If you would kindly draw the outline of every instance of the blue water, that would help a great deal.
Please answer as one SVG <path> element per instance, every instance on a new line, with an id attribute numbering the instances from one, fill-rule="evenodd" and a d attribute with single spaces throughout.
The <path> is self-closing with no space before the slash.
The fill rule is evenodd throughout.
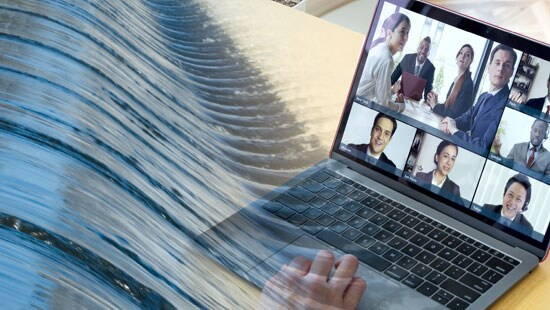
<path id="1" fill-rule="evenodd" d="M 304 134 L 303 126 L 286 108 L 269 81 L 236 44 L 200 1 L 183 0 L 123 1 L 1 0 L 0 10 L 0 308 L 136 308 L 237 308 L 254 306 L 251 297 L 232 280 L 214 271 L 216 266 L 192 239 L 282 181 L 325 156 L 326 152 L 314 138 Z"/>

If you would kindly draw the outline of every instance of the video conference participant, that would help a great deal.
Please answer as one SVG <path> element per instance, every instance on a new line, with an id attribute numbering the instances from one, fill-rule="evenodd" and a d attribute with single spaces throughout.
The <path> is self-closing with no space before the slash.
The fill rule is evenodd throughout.
<path id="1" fill-rule="evenodd" d="M 550 114 L 550 73 L 549 75 L 547 85 L 548 92 L 547 96 L 539 98 L 533 98 L 527 101 L 525 105 L 532 108 L 536 110 L 542 111 L 543 113 Z"/>
<path id="2" fill-rule="evenodd" d="M 508 159 L 512 159 L 513 161 L 522 165 L 534 171 L 546 174 L 550 174 L 550 153 L 543 145 L 544 140 L 548 139 L 548 132 L 549 124 L 542 120 L 536 119 L 531 126 L 530 137 L 530 141 L 528 142 L 518 143 L 514 145 L 507 156 Z"/>
<path id="3" fill-rule="evenodd" d="M 492 214 L 500 214 L 506 225 L 515 228 L 519 228 L 524 232 L 530 235 L 533 231 L 533 228 L 530 222 L 524 217 L 522 213 L 528 210 L 528 205 L 531 198 L 531 184 L 526 176 L 518 174 L 510 178 L 507 182 L 505 186 L 502 204 L 498 205 L 485 204 L 482 209 L 484 215 L 491 217 Z"/>
<path id="4" fill-rule="evenodd" d="M 474 57 L 474 51 L 471 45 L 465 43 L 459 50 L 456 56 L 456 63 L 458 67 L 458 74 L 451 85 L 447 94 L 447 98 L 444 103 L 438 103 L 438 94 L 432 91 L 427 95 L 427 103 L 432 108 L 433 112 L 445 117 L 456 118 L 464 113 L 472 106 L 474 99 L 473 81 L 471 77 L 470 66 Z"/>
<path id="5" fill-rule="evenodd" d="M 415 177 L 418 182 L 420 182 L 432 185 L 446 191 L 457 198 L 460 197 L 460 187 L 449 178 L 448 175 L 453 169 L 458 153 L 458 147 L 450 142 L 443 140 L 438 146 L 434 155 L 434 161 L 436 168 L 430 172 L 425 173 L 423 172 L 418 172 Z"/>
<path id="6" fill-rule="evenodd" d="M 435 72 L 435 67 L 428 58 L 431 46 L 431 41 L 430 37 L 425 37 L 419 44 L 418 48 L 416 53 L 409 54 L 405 55 L 397 67 L 396 67 L 391 76 L 391 84 L 394 85 L 405 71 L 425 79 L 427 81 L 424 90 L 424 100 L 426 100 L 428 94 L 432 89 Z M 396 84 L 394 89 L 400 90 L 400 85 Z"/>
<path id="7" fill-rule="evenodd" d="M 408 36 L 411 25 L 409 18 L 405 15 L 401 13 L 394 13 L 383 21 L 382 29 L 383 35 L 372 42 L 372 46 L 369 52 L 357 91 L 356 95 L 376 102 L 382 105 L 398 110 L 400 105 L 394 105 L 388 102 L 391 97 L 391 86 L 390 81 L 391 77 L 391 73 L 394 67 L 393 56 L 396 52 L 402 51 L 404 46 L 408 40 Z"/>
<path id="8" fill-rule="evenodd" d="M 392 117 L 379 112 L 375 117 L 370 135 L 370 140 L 369 144 L 348 144 L 348 146 L 352 151 L 352 155 L 359 158 L 363 158 L 368 162 L 372 162 L 371 158 L 377 159 L 378 161 L 394 168 L 397 167 L 383 152 L 393 136 L 397 128 L 397 121 Z"/>
<path id="9" fill-rule="evenodd" d="M 490 55 L 490 60 L 487 70 L 490 83 L 490 87 L 488 91 L 480 95 L 476 104 L 470 108 L 463 114 L 455 119 L 446 116 L 440 123 L 439 129 L 447 133 L 455 136 L 473 145 L 487 150 L 491 145 L 497 129 L 499 121 L 507 101 L 509 89 L 507 85 L 514 71 L 514 65 L 517 59 L 517 55 L 513 49 L 503 44 L 498 44 L 492 51 Z"/>

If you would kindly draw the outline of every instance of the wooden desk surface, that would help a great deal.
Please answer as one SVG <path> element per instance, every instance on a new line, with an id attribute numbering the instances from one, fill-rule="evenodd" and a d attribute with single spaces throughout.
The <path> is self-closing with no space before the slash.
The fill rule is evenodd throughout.
<path id="1" fill-rule="evenodd" d="M 353 75 L 364 37 L 359 34 L 268 0 L 237 0 L 227 1 L 207 0 L 221 25 L 226 28 L 250 58 L 270 79 L 280 95 L 289 102 L 289 109 L 297 114 L 319 139 L 324 147 L 329 149 Z M 546 261 L 496 303 L 493 309 L 548 309 L 550 302 L 550 262 Z M 550 35 L 547 27 L 539 31 L 533 27 L 528 27 L 530 35 L 548 43 Z M 490 5 L 498 6 L 501 11 L 506 4 L 524 6 L 525 2 L 511 1 L 487 2 L 482 5 L 485 10 Z M 496 23 L 518 32 L 522 31 L 521 25 L 514 19 L 509 19 L 507 24 Z M 461 1 L 434 1 L 439 4 L 452 3 L 454 10 L 462 11 L 458 5 Z M 369 24 L 373 13 L 365 12 L 365 22 Z M 481 9 L 475 17 L 484 19 Z M 495 23 L 495 14 L 491 15 L 489 21 Z M 477 0 L 473 1 L 463 1 L 477 6 Z M 543 2 L 549 5 L 544 1 L 534 1 L 538 7 Z M 469 5 L 467 13 L 475 13 Z M 308 107 L 307 111 L 302 110 L 304 105 Z M 260 296 L 257 291 L 253 296 Z M 521 14 L 526 14 L 524 9 Z"/>

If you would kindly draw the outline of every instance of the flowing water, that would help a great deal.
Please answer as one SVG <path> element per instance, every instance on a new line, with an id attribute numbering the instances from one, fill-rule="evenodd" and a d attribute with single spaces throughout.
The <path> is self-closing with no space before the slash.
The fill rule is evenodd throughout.
<path id="1" fill-rule="evenodd" d="M 278 86 L 242 51 L 247 49 L 227 30 L 235 26 L 230 19 L 216 18 L 213 9 L 216 1 L 170 0 L 142 0 L 124 1 L 102 0 L 0 0 L 0 308 L 181 308 L 237 308 L 254 306 L 245 284 L 216 271 L 221 268 L 206 257 L 192 239 L 263 193 L 326 155 L 327 147 L 304 124 L 305 120 L 280 95 L 297 90 Z M 302 101 L 302 109 L 311 103 L 296 94 L 290 101 Z M 334 126 L 319 125 L 323 133 L 332 131 Z M 320 117 L 316 111 L 309 117 Z"/>

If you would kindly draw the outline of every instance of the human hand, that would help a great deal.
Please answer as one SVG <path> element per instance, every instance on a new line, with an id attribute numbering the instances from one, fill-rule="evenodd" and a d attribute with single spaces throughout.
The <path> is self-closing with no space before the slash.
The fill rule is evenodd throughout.
<path id="1" fill-rule="evenodd" d="M 438 102 L 438 96 L 435 92 L 431 91 L 430 91 L 427 96 L 427 98 L 426 103 L 433 109 Z"/>
<path id="2" fill-rule="evenodd" d="M 335 263 L 333 254 L 328 251 L 321 250 L 317 254 L 313 262 L 303 257 L 296 258 L 289 264 L 282 267 L 280 271 L 267 282 L 262 292 L 259 309 L 334 309 L 355 309 L 366 289 L 366 284 L 363 279 L 354 277 L 358 267 L 358 259 L 352 255 L 344 255 Z M 328 277 L 334 263 L 334 276 Z"/>
<path id="3" fill-rule="evenodd" d="M 458 131 L 455 120 L 449 117 L 445 117 L 440 123 L 439 125 L 439 129 L 448 134 L 450 134 L 452 135 Z"/>
<path id="4" fill-rule="evenodd" d="M 510 94 L 510 98 L 511 100 L 516 102 L 522 104 L 525 102 L 525 97 L 522 93 L 518 92 L 514 92 Z"/>
<path id="5" fill-rule="evenodd" d="M 399 80 L 397 81 L 392 86 L 392 92 L 395 94 L 399 93 L 401 90 L 401 81 Z"/>

